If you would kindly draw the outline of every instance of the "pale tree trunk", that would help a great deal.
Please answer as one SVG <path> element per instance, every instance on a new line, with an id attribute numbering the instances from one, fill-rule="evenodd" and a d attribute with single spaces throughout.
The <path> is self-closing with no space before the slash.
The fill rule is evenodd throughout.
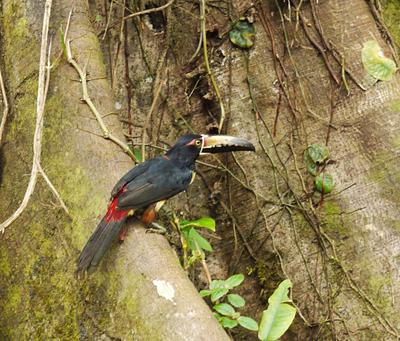
<path id="1" fill-rule="evenodd" d="M 199 165 L 202 181 L 194 182 L 186 199 L 184 194 L 169 201 L 166 210 L 181 210 L 185 217 L 215 216 L 221 241 L 211 240 L 215 251 L 206 259 L 213 278 L 226 278 L 231 272 L 248 274 L 241 291 L 247 302 L 246 314 L 259 320 L 269 295 L 282 278 L 290 278 L 294 284 L 292 296 L 299 312 L 286 340 L 395 340 L 399 334 L 399 183 L 399 120 L 398 105 L 400 78 L 396 75 L 391 82 L 375 82 L 365 71 L 360 60 L 363 42 L 375 38 L 389 57 L 392 50 L 367 1 L 313 1 L 304 3 L 273 1 L 252 3 L 248 1 L 210 2 L 206 13 L 210 60 L 228 112 L 224 127 L 229 134 L 247 137 L 257 146 L 256 154 L 238 154 L 225 160 L 230 173 Z M 187 279 L 164 237 L 144 233 L 141 228 L 132 229 L 123 245 L 114 247 L 106 256 L 97 273 L 79 282 L 74 275 L 76 256 L 103 213 L 113 184 L 133 164 L 117 146 L 99 136 L 100 128 L 83 102 L 77 74 L 62 57 L 53 68 L 45 119 L 42 165 L 70 209 L 71 217 L 67 216 L 41 178 L 28 207 L 20 218 L 4 232 L 0 246 L 1 337 L 7 339 L 51 338 L 70 339 L 116 338 L 126 340 L 222 340 L 227 337 Z M 116 2 L 112 4 L 109 29 L 103 41 L 110 1 L 76 1 L 70 31 L 73 53 L 80 65 L 88 65 L 89 91 L 111 130 L 121 137 L 121 126 L 113 112 L 122 104 L 121 117 L 134 123 L 125 128 L 135 143 L 141 144 L 143 126 L 147 127 L 146 143 L 161 146 L 189 130 L 214 131 L 219 122 L 219 106 L 204 69 L 202 51 L 191 64 L 187 64 L 197 46 L 199 34 L 199 3 L 179 1 L 161 12 L 128 20 L 121 33 L 121 16 L 130 14 Z M 31 162 L 40 31 L 44 2 L 3 0 L 1 48 L 11 107 L 1 158 L 0 217 L 3 222 L 16 208 L 26 188 Z M 317 194 L 311 195 L 313 178 L 304 170 L 303 151 L 310 143 L 328 144 L 333 162 L 325 169 L 335 177 L 336 189 L 321 201 Z M 233 47 L 227 38 L 231 21 L 245 15 L 255 17 L 256 43 L 248 52 Z M 70 1 L 54 1 L 51 27 L 58 42 L 58 28 L 66 24 Z M 176 289 L 173 302 L 159 295 L 153 280 L 164 280 Z M 125 1 L 132 12 L 165 4 L 159 3 Z M 234 333 L 235 339 L 256 340 L 255 334 Z M 204 287 L 204 275 L 192 276 Z M 146 157 L 159 153 L 148 147 Z M 206 160 L 220 167 L 213 157 Z M 62 49 L 54 46 L 54 57 Z M 160 220 L 167 225 L 167 213 Z"/>

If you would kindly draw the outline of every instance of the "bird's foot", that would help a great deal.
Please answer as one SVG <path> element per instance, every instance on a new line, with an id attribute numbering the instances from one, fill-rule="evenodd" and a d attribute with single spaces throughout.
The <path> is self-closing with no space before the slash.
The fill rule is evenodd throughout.
<path id="1" fill-rule="evenodd" d="M 146 233 L 152 233 L 165 234 L 167 231 L 167 229 L 161 225 L 155 222 L 151 222 L 153 223 L 150 223 L 149 228 L 146 229 Z"/>

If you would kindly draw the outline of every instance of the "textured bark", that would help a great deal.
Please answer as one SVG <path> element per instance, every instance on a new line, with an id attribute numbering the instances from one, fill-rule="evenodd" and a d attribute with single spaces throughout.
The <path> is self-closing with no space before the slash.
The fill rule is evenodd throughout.
<path id="1" fill-rule="evenodd" d="M 293 297 L 307 320 L 314 328 L 301 332 L 300 323 L 292 328 L 290 339 L 344 339 L 397 339 L 400 314 L 396 302 L 400 294 L 398 260 L 400 243 L 398 226 L 399 214 L 398 186 L 399 170 L 399 116 L 394 104 L 399 97 L 399 76 L 386 83 L 375 83 L 362 67 L 360 55 L 363 42 L 375 38 L 390 57 L 390 50 L 381 37 L 367 3 L 363 1 L 322 1 L 317 5 L 325 38 L 344 58 L 348 82 L 351 76 L 360 85 L 350 82 L 351 95 L 337 94 L 332 90 L 335 86 L 321 57 L 302 31 L 294 32 L 296 22 L 285 23 L 290 42 L 295 37 L 291 58 L 284 54 L 281 39 L 283 35 L 281 22 L 275 5 L 264 6 L 264 11 L 272 24 L 277 52 L 286 68 L 286 88 L 293 105 L 299 109 L 293 115 L 276 81 L 271 42 L 268 32 L 261 24 L 257 26 L 257 45 L 250 51 L 248 72 L 243 58 L 234 53 L 234 72 L 232 78 L 231 131 L 252 138 L 256 129 L 260 131 L 260 142 L 266 150 L 265 154 L 260 147 L 257 160 L 247 155 L 241 162 L 251 186 L 273 201 L 278 201 L 276 187 L 284 201 L 291 202 L 292 196 L 284 179 L 287 175 L 290 186 L 298 196 L 304 196 L 288 144 L 293 144 L 298 167 L 306 182 L 308 192 L 312 190 L 311 178 L 304 169 L 302 153 L 309 143 L 325 144 L 330 114 L 337 129 L 331 129 L 329 144 L 331 156 L 336 162 L 325 169 L 335 177 L 337 194 L 326 197 L 316 210 L 317 230 L 295 209 L 284 213 L 280 221 L 278 213 L 253 227 L 259 213 L 252 195 L 242 193 L 237 186 L 232 195 L 241 201 L 234 200 L 234 209 L 253 249 L 263 248 L 258 254 L 258 272 L 264 282 L 275 279 L 268 260 L 279 254 L 279 274 L 294 281 Z M 276 137 L 272 137 L 258 117 L 262 115 L 271 133 L 278 106 L 280 110 Z M 304 4 L 301 9 L 307 23 L 313 22 L 309 4 Z M 324 232 L 331 238 L 336 248 L 336 255 L 327 242 L 320 239 Z M 328 58 L 340 80 L 340 67 L 329 54 Z M 267 203 L 261 210 L 268 216 L 277 208 Z M 220 83 L 227 83 L 230 76 L 221 69 Z M 253 96 L 242 88 L 247 76 Z M 308 29 L 316 40 L 320 42 L 313 23 Z M 265 243 L 266 227 L 272 231 Z M 337 322 L 321 323 L 334 318 Z M 277 168 L 272 167 L 268 154 Z M 280 91 L 283 98 L 278 105 Z M 308 109 L 320 117 L 315 118 Z"/>
<path id="2" fill-rule="evenodd" d="M 63 58 L 52 72 L 49 97 L 46 107 L 43 155 L 43 167 L 56 186 L 71 212 L 71 217 L 66 216 L 43 181 L 39 183 L 28 207 L 20 218 L 3 234 L 0 247 L 1 280 L 0 336 L 1 340 L 54 339 L 69 340 L 107 338 L 130 340 L 223 340 L 228 338 L 181 268 L 178 260 L 163 237 L 143 232 L 140 227 L 128 236 L 123 246 L 109 253 L 98 272 L 82 280 L 75 279 L 76 257 L 104 210 L 111 187 L 132 164 L 128 157 L 116 146 L 98 136 L 99 126 L 86 106 L 80 101 L 81 86 L 74 71 Z M 2 49 L 7 73 L 9 96 L 12 101 L 13 113 L 8 125 L 7 143 L 4 147 L 4 172 L 1 185 L 0 219 L 4 220 L 17 206 L 25 188 L 31 160 L 31 145 L 34 120 L 40 30 L 44 1 L 11 1 L 2 2 L 3 19 L 2 29 L 4 33 Z M 89 90 L 102 114 L 111 112 L 114 106 L 111 89 L 105 77 L 105 70 L 97 38 L 92 29 L 86 1 L 75 1 L 69 36 L 74 54 L 81 65 L 87 64 L 90 78 L 100 78 L 89 83 Z M 65 24 L 71 1 L 57 1 L 53 3 L 52 24 L 55 33 Z M 106 124 L 115 134 L 122 135 L 119 123 L 115 115 L 106 117 Z M 59 45 L 53 51 L 60 51 Z"/>
<path id="3" fill-rule="evenodd" d="M 227 133 L 249 138 L 258 146 L 256 154 L 236 154 L 236 161 L 229 157 L 228 165 L 238 179 L 264 198 L 258 197 L 226 173 L 199 166 L 207 176 L 207 186 L 200 180 L 192 185 L 185 205 L 182 196 L 169 201 L 167 207 L 177 207 L 187 217 L 215 214 L 221 241 L 213 241 L 214 251 L 207 260 L 213 278 L 226 278 L 229 272 L 248 273 L 242 292 L 247 302 L 247 314 L 258 319 L 267 302 L 267 297 L 282 278 L 289 277 L 294 283 L 292 296 L 304 319 L 298 315 L 286 338 L 292 340 L 395 340 L 399 333 L 399 195 L 399 74 L 390 82 L 375 82 L 362 67 L 360 53 L 364 41 L 376 39 L 389 57 L 390 50 L 367 2 L 362 0 L 313 1 L 325 40 L 332 48 L 319 51 L 315 43 L 324 46 L 308 2 L 303 2 L 300 10 L 307 32 L 292 5 L 279 1 L 255 2 L 256 43 L 248 52 L 232 47 L 226 35 L 230 27 L 229 13 L 233 20 L 252 12 L 251 1 L 210 2 L 206 15 L 211 65 L 228 108 Z M 1 308 L 3 336 L 12 338 L 31 337 L 89 338 L 105 336 L 136 340 L 154 338 L 177 340 L 186 330 L 194 340 L 202 339 L 192 333 L 191 297 L 196 297 L 163 239 L 135 229 L 122 246 L 109 252 L 98 273 L 81 283 L 73 277 L 76 255 L 104 210 L 109 189 L 131 162 L 111 143 L 87 132 L 100 132 L 85 104 L 79 103 L 80 86 L 73 71 L 63 60 L 53 73 L 47 112 L 43 165 L 73 213 L 70 221 L 60 209 L 49 204 L 53 197 L 45 185 L 40 182 L 28 210 L 5 234 L 0 249 L 1 297 L 6 303 Z M 158 85 L 163 82 L 161 96 L 149 121 L 149 143 L 162 144 L 189 130 L 188 124 L 199 132 L 215 131 L 219 118 L 219 108 L 199 57 L 187 66 L 198 42 L 198 3 L 178 2 L 161 13 L 134 19 L 127 23 L 127 46 L 120 45 L 120 53 L 115 57 L 120 34 L 119 20 L 124 13 L 115 5 L 112 16 L 114 26 L 102 44 L 105 63 L 98 53 L 99 45 L 87 18 L 87 7 L 78 5 L 71 28 L 72 47 L 82 66 L 89 57 L 90 78 L 109 76 L 116 100 L 126 108 L 130 105 L 134 124 L 144 124 Z M 1 185 L 0 218 L 6 217 L 18 203 L 26 185 L 31 155 L 37 57 L 36 45 L 43 2 L 29 1 L 25 7 L 18 1 L 3 1 L 3 51 L 13 110 L 4 148 L 4 172 Z M 334 162 L 325 169 L 334 175 L 337 188 L 318 205 L 319 198 L 314 194 L 312 208 L 298 175 L 302 175 L 307 193 L 313 190 L 313 178 L 305 171 L 302 153 L 310 143 L 326 143 L 329 119 L 333 118 L 328 145 Z M 90 81 L 90 89 L 103 113 L 115 110 L 107 80 Z M 205 318 L 196 323 L 198 335 L 223 340 L 223 332 L 209 320 L 203 303 L 196 301 L 196 312 L 203 311 Z M 153 279 L 176 283 L 176 304 L 158 296 Z M 66 1 L 55 4 L 54 31 L 65 19 L 70 5 Z M 92 20 L 100 12 L 105 18 L 104 1 L 89 1 Z M 113 131 L 119 132 L 118 123 L 111 114 L 106 121 Z M 153 2 L 130 2 L 130 7 L 138 11 Z M 238 333 L 236 339 L 254 340 L 256 335 Z M 142 128 L 131 127 L 132 136 L 142 135 Z M 327 62 L 341 87 L 340 91 L 327 68 Z M 342 69 L 350 89 L 349 96 L 343 84 Z M 131 100 L 127 101 L 127 83 L 131 86 Z M 93 24 L 100 32 L 105 21 Z M 205 286 L 201 276 L 197 276 L 200 286 Z M 221 188 L 221 178 L 227 180 Z M 290 205 L 282 207 L 280 200 Z"/>

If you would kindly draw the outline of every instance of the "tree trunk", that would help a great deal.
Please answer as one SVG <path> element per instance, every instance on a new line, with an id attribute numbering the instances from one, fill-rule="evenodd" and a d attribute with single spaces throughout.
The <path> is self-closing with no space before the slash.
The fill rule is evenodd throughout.
<path id="1" fill-rule="evenodd" d="M 224 132 L 248 138 L 257 146 L 255 154 L 238 153 L 223 160 L 224 171 L 199 165 L 200 181 L 195 181 L 188 193 L 169 200 L 167 210 L 179 210 L 185 218 L 215 215 L 220 242 L 212 240 L 214 251 L 206 258 L 213 279 L 240 272 L 249 274 L 240 292 L 247 300 L 245 313 L 258 320 L 271 292 L 284 277 L 294 281 L 292 297 L 298 309 L 296 320 L 284 340 L 395 340 L 399 338 L 399 218 L 399 94 L 400 78 L 398 74 L 389 82 L 376 82 L 364 69 L 361 60 L 362 43 L 375 38 L 388 56 L 392 56 L 391 43 L 372 0 L 287 2 L 271 1 L 253 3 L 249 1 L 208 2 L 206 24 L 210 63 L 227 109 Z M 41 178 L 24 214 L 4 232 L 0 246 L 0 294 L 2 302 L 0 336 L 6 339 L 53 338 L 68 339 L 119 338 L 125 340 L 194 340 L 227 338 L 187 279 L 164 238 L 146 233 L 139 227 L 132 229 L 124 243 L 108 252 L 97 273 L 79 282 L 74 276 L 75 259 L 105 209 L 110 188 L 132 164 L 116 145 L 98 136 L 100 129 L 84 102 L 76 73 L 62 58 L 52 71 L 49 96 L 46 107 L 42 165 L 70 209 L 71 217 L 67 217 Z M 199 3 L 178 1 L 164 10 L 131 19 L 121 26 L 121 17 L 131 13 L 116 2 L 93 1 L 76 1 L 70 31 L 73 51 L 81 67 L 87 63 L 90 93 L 112 131 L 122 136 L 116 115 L 108 115 L 121 106 L 130 141 L 141 146 L 143 125 L 146 129 L 146 158 L 158 153 L 151 146 L 163 146 L 191 128 L 201 133 L 215 132 L 219 122 L 219 105 L 204 67 L 202 52 L 189 64 L 199 40 Z M 0 219 L 4 220 L 15 210 L 26 188 L 31 161 L 39 42 L 44 1 L 2 0 L 2 49 L 12 110 L 3 147 L 0 207 Z M 313 142 L 329 146 L 331 160 L 324 170 L 335 176 L 335 191 L 322 197 L 313 192 L 313 177 L 308 174 L 303 159 L 303 151 Z M 249 51 L 233 47 L 228 38 L 231 22 L 243 16 L 255 17 L 256 43 Z M 56 37 L 60 26 L 65 26 L 70 4 L 67 0 L 53 3 L 52 28 Z M 398 15 L 396 3 L 385 0 L 383 10 L 390 28 Z M 155 284 L 171 283 L 175 290 L 173 301 L 160 297 Z M 125 2 L 132 12 L 162 5 L 166 2 Z M 239 331 L 233 333 L 235 339 L 256 340 L 256 335 Z M 192 274 L 200 289 L 206 284 L 197 267 Z M 209 156 L 206 161 L 220 168 L 222 163 Z M 168 224 L 168 215 L 163 213 L 160 220 Z"/>
<path id="2" fill-rule="evenodd" d="M 14 340 L 41 339 L 56 339 L 71 340 L 100 338 L 143 340 L 223 340 L 228 338 L 181 268 L 177 258 L 163 237 L 146 233 L 135 222 L 136 228 L 128 237 L 123 246 L 109 253 L 99 270 L 89 277 L 80 280 L 75 277 L 76 259 L 80 250 L 104 212 L 111 187 L 133 163 L 114 144 L 98 136 L 100 128 L 86 105 L 81 102 L 81 85 L 74 70 L 62 58 L 52 71 L 49 97 L 46 105 L 45 128 L 43 143 L 42 165 L 68 206 L 71 216 L 67 216 L 60 207 L 44 182 L 40 180 L 28 207 L 17 221 L 5 231 L 1 244 L 1 321 L 0 338 Z M 15 210 L 26 187 L 31 159 L 31 144 L 33 139 L 39 44 L 44 1 L 11 1 L 3 1 L 3 49 L 10 97 L 13 110 L 7 132 L 7 142 L 4 146 L 4 170 L 1 189 L 0 211 L 2 221 Z M 75 1 L 69 36 L 74 54 L 82 67 L 86 62 L 89 77 L 97 80 L 90 81 L 89 91 L 103 115 L 113 111 L 114 104 L 97 38 L 91 26 L 86 1 Z M 69 1 L 56 1 L 52 10 L 52 24 L 56 36 L 60 27 L 65 27 L 70 5 Z M 106 119 L 107 128 L 122 136 L 117 117 L 110 115 Z M 60 45 L 53 50 L 60 51 Z"/>

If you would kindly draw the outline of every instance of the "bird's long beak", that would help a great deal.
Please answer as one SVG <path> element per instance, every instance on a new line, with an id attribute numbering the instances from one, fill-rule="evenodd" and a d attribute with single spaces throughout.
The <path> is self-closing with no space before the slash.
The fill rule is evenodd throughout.
<path id="1" fill-rule="evenodd" d="M 236 137 L 225 135 L 203 135 L 203 144 L 202 149 L 200 154 L 217 153 L 227 152 L 234 151 L 255 151 L 255 148 L 253 144 L 247 140 L 243 138 Z"/>

